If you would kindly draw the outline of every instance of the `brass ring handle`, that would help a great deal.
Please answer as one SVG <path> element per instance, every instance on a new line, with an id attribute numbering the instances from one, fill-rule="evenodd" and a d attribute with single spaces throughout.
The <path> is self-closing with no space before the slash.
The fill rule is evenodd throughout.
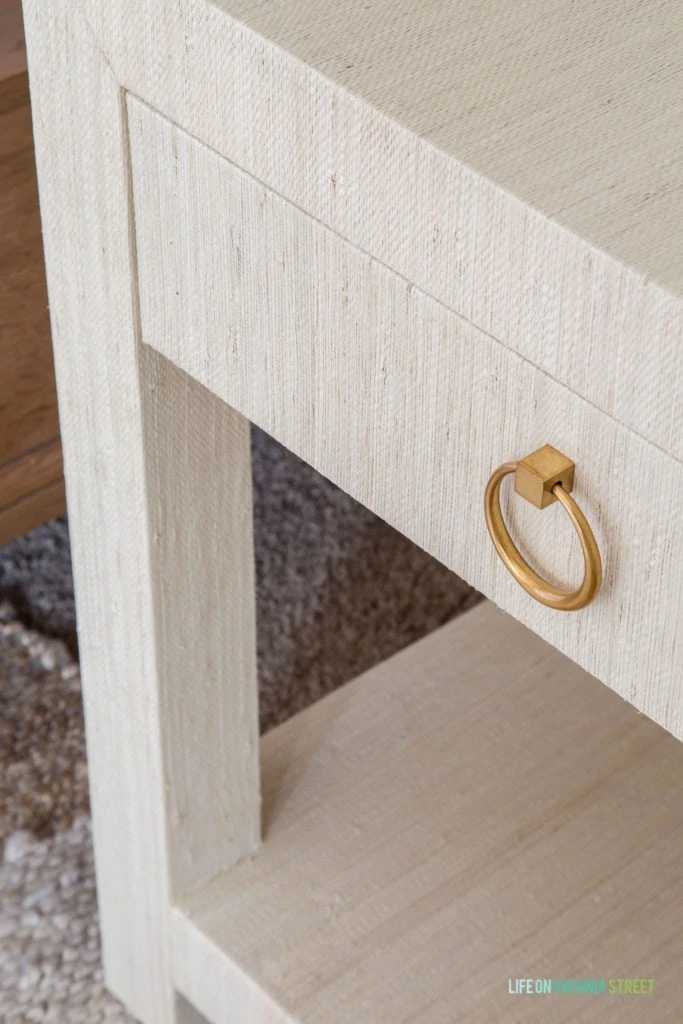
<path id="1" fill-rule="evenodd" d="M 548 607 L 566 611 L 577 610 L 586 606 L 595 596 L 601 584 L 602 568 L 600 553 L 593 533 L 584 513 L 569 493 L 573 484 L 574 463 L 551 446 L 547 445 L 518 462 L 508 462 L 497 468 L 489 479 L 485 494 L 485 513 L 488 530 L 498 555 L 517 582 L 534 598 Z M 506 527 L 500 505 L 500 486 L 504 477 L 515 472 L 515 491 L 541 509 L 558 499 L 569 516 L 579 537 L 583 553 L 585 568 L 583 581 L 577 590 L 567 590 L 554 585 L 539 575 L 525 560 L 515 545 Z"/>

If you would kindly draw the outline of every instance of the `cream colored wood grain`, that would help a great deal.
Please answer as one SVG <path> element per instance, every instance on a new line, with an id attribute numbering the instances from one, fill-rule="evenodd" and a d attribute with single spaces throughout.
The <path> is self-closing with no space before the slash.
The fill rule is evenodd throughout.
<path id="1" fill-rule="evenodd" d="M 107 984 L 145 1024 L 197 1020 L 176 1003 L 169 972 L 169 906 L 178 891 L 203 883 L 257 846 L 259 820 L 249 426 L 241 417 L 150 350 L 140 348 L 129 188 L 126 111 L 123 94 L 78 8 L 64 0 L 26 1 L 25 13 L 38 170 L 76 592 L 101 926 Z"/>
<path id="2" fill-rule="evenodd" d="M 143 339 L 356 498 L 673 733 L 683 738 L 683 603 L 681 567 L 683 560 L 683 466 L 391 271 L 130 97 L 134 200 Z M 604 585 L 597 599 L 585 610 L 566 614 L 540 605 L 520 588 L 497 558 L 486 530 L 482 498 L 489 475 L 498 464 L 522 457 L 547 442 L 577 461 L 575 494 L 593 526 L 604 560 Z M 534 565 L 565 585 L 579 581 L 582 564 L 579 542 L 559 504 L 542 512 L 513 496 L 506 484 L 507 513 L 523 551 Z"/>
<path id="3" fill-rule="evenodd" d="M 263 737 L 264 848 L 256 859 L 241 864 L 173 912 L 173 972 L 178 986 L 214 1024 L 409 1024 L 514 1022 L 608 1024 L 679 1020 L 683 1010 L 683 992 L 680 986 L 683 812 L 680 796 L 683 746 L 520 625 L 486 602 L 375 668 Z M 508 978 L 613 978 L 654 977 L 652 996 L 564 995 L 514 997 L 508 993 Z"/>
<path id="4" fill-rule="evenodd" d="M 99 44 L 123 85 L 198 138 L 612 416 L 679 459 L 683 459 L 683 227 L 682 6 L 673 0 L 626 0 L 616 17 L 610 0 L 497 5 L 440 0 L 397 6 L 392 2 L 282 0 L 276 3 L 187 0 L 170 10 L 163 0 L 146 0 L 137 7 L 87 0 L 86 10 Z"/>

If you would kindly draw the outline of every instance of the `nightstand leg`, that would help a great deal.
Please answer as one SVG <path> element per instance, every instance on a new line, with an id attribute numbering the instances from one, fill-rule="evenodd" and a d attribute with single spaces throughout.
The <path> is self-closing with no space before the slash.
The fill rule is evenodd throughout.
<path id="1" fill-rule="evenodd" d="M 77 602 L 100 913 L 107 984 L 145 1024 L 189 1024 L 194 1012 L 176 1001 L 170 970 L 169 914 L 178 895 L 206 881 L 255 849 L 259 840 L 258 736 L 249 423 L 142 343 L 137 310 L 134 221 L 130 190 L 125 94 L 94 38 L 80 5 L 67 0 L 25 0 L 25 16 L 39 180 Z"/>

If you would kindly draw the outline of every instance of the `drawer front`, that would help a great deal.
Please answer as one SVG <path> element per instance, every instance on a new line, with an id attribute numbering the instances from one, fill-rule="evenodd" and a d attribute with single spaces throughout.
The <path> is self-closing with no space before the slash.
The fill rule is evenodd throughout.
<path id="1" fill-rule="evenodd" d="M 173 362 L 655 720 L 683 739 L 681 626 L 683 466 L 218 155 L 129 96 L 128 102 L 142 339 Z M 488 475 L 502 462 L 517 459 L 548 442 L 577 461 L 574 493 L 592 524 L 603 557 L 604 584 L 596 600 L 581 612 L 563 613 L 540 606 L 516 584 L 495 554 L 485 526 L 483 498 Z M 550 579 L 567 586 L 579 581 L 583 567 L 578 541 L 559 504 L 541 512 L 512 495 L 509 486 L 503 488 L 503 510 L 524 555 Z"/>

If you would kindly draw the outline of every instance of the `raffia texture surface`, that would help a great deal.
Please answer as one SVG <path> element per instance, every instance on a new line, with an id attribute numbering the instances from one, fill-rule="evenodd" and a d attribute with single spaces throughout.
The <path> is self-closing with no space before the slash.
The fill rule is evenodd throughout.
<path id="1" fill-rule="evenodd" d="M 0 683 L 0 840 L 4 845 L 4 862 L 0 869 L 0 1020 L 5 1024 L 51 1021 L 63 1024 L 120 1024 L 131 1019 L 102 986 L 88 804 L 87 773 L 78 664 L 75 659 L 74 620 L 66 524 L 55 521 L 0 552 Z M 253 430 L 254 511 L 258 593 L 261 730 L 269 728 L 477 602 L 479 594 L 262 433 Z"/>

